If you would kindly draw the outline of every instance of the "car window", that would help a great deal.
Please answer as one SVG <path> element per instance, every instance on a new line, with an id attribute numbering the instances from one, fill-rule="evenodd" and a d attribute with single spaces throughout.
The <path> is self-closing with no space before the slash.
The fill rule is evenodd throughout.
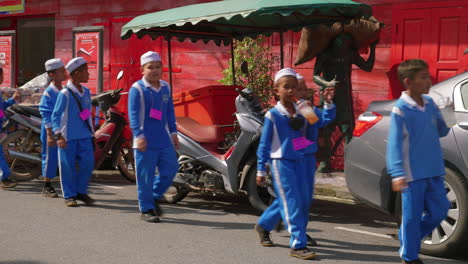
<path id="1" fill-rule="evenodd" d="M 462 84 L 460 89 L 461 93 L 461 95 L 463 103 L 464 109 L 468 110 L 468 82 L 467 82 L 463 84 Z"/>

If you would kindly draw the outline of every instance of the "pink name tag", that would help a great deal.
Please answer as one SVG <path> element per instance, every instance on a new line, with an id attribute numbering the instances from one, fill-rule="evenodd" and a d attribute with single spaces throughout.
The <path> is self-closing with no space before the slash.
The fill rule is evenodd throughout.
<path id="1" fill-rule="evenodd" d="M 310 141 L 304 137 L 300 137 L 292 140 L 294 150 L 296 151 L 302 149 L 303 149 L 309 146 L 310 145 L 314 144 L 314 142 Z"/>
<path id="2" fill-rule="evenodd" d="M 83 120 L 87 120 L 91 114 L 90 110 L 88 109 L 84 109 L 80 114 L 80 118 Z"/>
<path id="3" fill-rule="evenodd" d="M 151 109 L 150 112 L 150 117 L 154 119 L 161 120 L 162 118 L 162 112 L 160 110 L 156 109 Z"/>
<path id="4" fill-rule="evenodd" d="M 3 118 L 5 115 L 3 111 L 4 110 L 0 110 L 0 118 Z"/>

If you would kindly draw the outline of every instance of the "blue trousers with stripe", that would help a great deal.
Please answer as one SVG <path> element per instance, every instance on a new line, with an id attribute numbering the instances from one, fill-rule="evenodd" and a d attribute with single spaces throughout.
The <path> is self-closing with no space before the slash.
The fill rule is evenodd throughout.
<path id="1" fill-rule="evenodd" d="M 309 210 L 307 207 L 310 206 L 310 201 L 305 186 L 309 184 L 306 178 L 306 168 L 304 164 L 305 159 L 298 161 L 282 159 L 273 159 L 271 169 L 274 182 L 275 191 L 277 198 L 265 211 L 259 219 L 258 224 L 267 230 L 271 230 L 278 221 L 278 210 L 286 228 L 291 235 L 290 242 L 290 247 L 296 249 L 303 248 L 307 246 L 306 229 Z"/>
<path id="2" fill-rule="evenodd" d="M 402 192 L 402 222 L 399 233 L 400 243 L 400 257 L 407 261 L 417 260 L 420 249 L 422 240 L 434 230 L 447 216 L 450 204 L 446 196 L 446 192 L 444 184 L 444 177 L 435 177 L 412 181 L 408 183 L 408 188 Z"/>
<path id="3" fill-rule="evenodd" d="M 306 226 L 307 227 L 309 220 L 309 212 L 313 199 L 313 195 L 315 178 L 316 164 L 315 155 L 306 155 L 303 163 L 302 164 L 305 168 L 305 172 L 306 174 L 304 178 L 305 182 L 304 188 L 305 196 L 308 200 L 304 201 L 304 208 L 307 212 L 305 215 L 304 213 Z M 264 230 L 271 231 L 280 220 L 281 216 L 280 208 L 278 199 L 275 199 L 268 209 L 269 213 L 261 216 L 258 223 Z"/>
<path id="4" fill-rule="evenodd" d="M 41 133 L 40 137 L 42 145 L 42 151 L 41 155 L 42 161 L 42 176 L 51 179 L 55 177 L 57 173 L 58 163 L 58 148 L 56 147 L 51 147 L 47 145 L 47 133 L 45 128 L 43 124 L 41 129 Z"/>
<path id="5" fill-rule="evenodd" d="M 155 208 L 155 200 L 159 200 L 171 185 L 179 167 L 176 153 L 174 147 L 171 146 L 163 149 L 153 150 L 148 149 L 144 152 L 134 149 L 136 165 L 136 176 L 140 211 L 145 212 Z M 156 177 L 156 166 L 159 173 Z"/>
<path id="6" fill-rule="evenodd" d="M 9 177 L 11 172 L 8 164 L 5 158 L 5 156 L 3 150 L 0 150 L 0 173 L 1 173 L 0 177 L 3 181 L 3 179 L 8 179 Z"/>
<path id="7" fill-rule="evenodd" d="M 59 148 L 58 157 L 59 155 L 59 167 L 63 196 L 65 199 L 76 196 L 78 194 L 88 194 L 88 187 L 90 178 L 91 178 L 94 167 L 94 152 L 92 138 L 86 138 L 84 139 L 80 139 L 67 141 L 67 145 L 66 148 Z"/>

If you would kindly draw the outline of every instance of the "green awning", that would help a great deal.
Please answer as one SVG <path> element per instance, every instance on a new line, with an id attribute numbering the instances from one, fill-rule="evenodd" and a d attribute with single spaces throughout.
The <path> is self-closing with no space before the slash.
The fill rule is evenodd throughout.
<path id="1" fill-rule="evenodd" d="M 338 21 L 347 22 L 354 18 L 369 17 L 372 11 L 370 6 L 348 0 L 226 0 L 185 6 L 147 14 L 136 17 L 122 28 L 121 39 L 128 39 L 132 34 L 136 34 L 139 39 L 148 34 L 153 39 L 162 35 L 167 38 L 174 37 L 182 41 L 188 38 L 194 42 L 200 40 L 207 42 L 211 40 L 215 41 L 217 45 L 223 44 L 228 45 L 232 38 L 240 40 L 247 36 L 254 37 L 261 35 L 269 36 L 274 32 L 283 32 L 288 30 L 299 31 L 305 26 L 310 26 L 318 24 L 331 24 Z"/>

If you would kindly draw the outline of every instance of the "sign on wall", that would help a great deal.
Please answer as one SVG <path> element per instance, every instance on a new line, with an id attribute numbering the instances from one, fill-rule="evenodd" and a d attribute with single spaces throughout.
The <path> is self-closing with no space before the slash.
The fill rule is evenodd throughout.
<path id="1" fill-rule="evenodd" d="M 4 79 L 3 82 L 0 86 L 5 87 L 14 87 L 15 85 L 14 71 L 15 67 L 14 63 L 15 61 L 13 55 L 14 54 L 13 50 L 15 46 L 14 44 L 15 38 L 15 31 L 0 31 L 0 65 L 2 65 L 3 75 Z"/>
<path id="2" fill-rule="evenodd" d="M 21 12 L 24 12 L 24 0 L 0 0 L 0 14 L 23 13 Z"/>
<path id="3" fill-rule="evenodd" d="M 88 63 L 89 78 L 88 83 L 84 85 L 89 88 L 92 94 L 96 94 L 102 90 L 103 60 L 103 27 L 99 26 L 100 27 L 89 27 L 73 28 L 73 57 L 83 57 Z"/>

